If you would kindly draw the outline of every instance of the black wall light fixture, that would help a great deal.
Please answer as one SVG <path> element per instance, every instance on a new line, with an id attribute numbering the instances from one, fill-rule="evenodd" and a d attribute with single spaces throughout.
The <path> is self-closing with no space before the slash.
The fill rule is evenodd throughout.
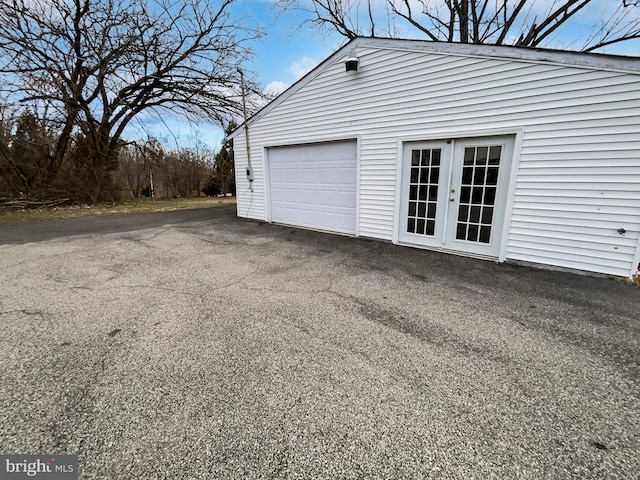
<path id="1" fill-rule="evenodd" d="M 359 58 L 358 58 L 355 50 L 351 50 L 349 54 L 349 55 L 345 61 L 345 66 L 347 74 L 348 73 L 354 73 L 358 72 L 359 66 Z"/>

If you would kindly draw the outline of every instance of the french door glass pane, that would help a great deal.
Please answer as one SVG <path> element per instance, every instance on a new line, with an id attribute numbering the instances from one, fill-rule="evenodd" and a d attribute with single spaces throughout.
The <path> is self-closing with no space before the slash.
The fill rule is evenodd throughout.
<path id="1" fill-rule="evenodd" d="M 456 230 L 456 239 L 472 242 L 489 244 L 491 240 L 492 225 L 501 151 L 501 146 L 468 147 L 464 149 L 460 194 Z"/>
<path id="2" fill-rule="evenodd" d="M 440 173 L 441 149 L 417 149 L 411 151 L 411 166 L 409 182 L 409 190 L 407 228 L 408 233 L 430 236 L 435 235 L 435 221 L 437 208 L 438 184 Z"/>

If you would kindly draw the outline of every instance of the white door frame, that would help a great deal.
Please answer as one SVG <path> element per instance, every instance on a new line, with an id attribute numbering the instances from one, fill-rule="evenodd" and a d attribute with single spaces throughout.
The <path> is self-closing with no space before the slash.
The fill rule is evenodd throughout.
<path id="1" fill-rule="evenodd" d="M 488 129 L 480 130 L 451 132 L 450 135 L 445 136 L 441 134 L 404 137 L 398 139 L 396 177 L 396 203 L 393 236 L 392 241 L 396 244 L 403 244 L 420 248 L 435 249 L 468 256 L 493 259 L 503 262 L 506 258 L 508 237 L 511 220 L 516 183 L 520 160 L 520 155 L 524 131 L 520 129 Z M 496 225 L 500 233 L 495 236 L 495 240 L 499 243 L 496 253 L 490 255 L 465 251 L 446 249 L 444 235 L 441 239 L 441 244 L 434 243 L 430 245 L 412 243 L 402 239 L 400 233 L 404 223 L 403 214 L 407 208 L 403 206 L 402 185 L 404 179 L 403 172 L 405 168 L 404 155 L 407 145 L 413 144 L 418 145 L 431 143 L 433 145 L 443 142 L 453 145 L 450 150 L 453 158 L 456 143 L 463 143 L 468 140 L 483 141 L 489 137 L 509 137 L 510 149 L 510 156 L 504 163 L 505 168 L 501 168 L 505 181 L 503 185 L 503 193 L 502 218 Z M 451 203 L 459 203 L 447 201 L 444 209 L 448 219 L 451 214 Z M 445 192 L 450 193 L 452 178 L 450 174 Z"/>

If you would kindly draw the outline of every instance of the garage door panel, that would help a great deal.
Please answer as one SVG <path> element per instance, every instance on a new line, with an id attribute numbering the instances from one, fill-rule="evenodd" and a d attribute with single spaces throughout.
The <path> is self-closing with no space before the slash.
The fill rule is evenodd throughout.
<path id="1" fill-rule="evenodd" d="M 286 183 L 297 182 L 299 178 L 300 174 L 300 169 L 296 167 L 297 168 L 288 168 L 284 169 L 284 180 Z"/>
<path id="2" fill-rule="evenodd" d="M 336 180 L 336 174 L 340 174 L 340 169 L 333 167 L 335 168 L 318 168 L 317 175 L 317 183 L 325 185 L 332 186 Z"/>
<path id="3" fill-rule="evenodd" d="M 300 205 L 304 206 L 313 210 L 317 208 L 316 201 L 317 194 L 315 189 L 309 190 L 311 189 L 301 189 L 299 197 L 298 196 Z"/>
<path id="4" fill-rule="evenodd" d="M 304 184 L 315 185 L 317 181 L 318 174 L 317 173 L 317 169 L 312 167 L 306 167 L 300 169 L 300 181 Z"/>
<path id="5" fill-rule="evenodd" d="M 334 192 L 328 192 L 318 191 L 317 196 L 318 202 L 321 202 L 322 206 L 325 206 L 324 210 L 328 209 L 333 211 L 337 205 L 336 200 L 336 196 Z"/>
<path id="6" fill-rule="evenodd" d="M 272 221 L 282 223 L 338 232 L 356 234 L 356 186 L 357 180 L 356 157 L 356 141 L 287 147 L 278 147 L 269 149 L 269 174 Z"/>
<path id="7" fill-rule="evenodd" d="M 286 196 L 285 192 L 283 191 L 275 191 L 273 192 L 272 193 L 271 199 L 272 205 L 272 209 L 284 203 Z"/>
<path id="8" fill-rule="evenodd" d="M 338 179 L 338 185 L 352 185 L 356 183 L 356 168 L 339 168 L 338 171 L 339 172 Z"/>
<path id="9" fill-rule="evenodd" d="M 356 208 L 356 204 L 355 199 L 350 193 L 337 192 L 334 196 L 335 205 L 342 208 L 350 211 Z"/>
<path id="10" fill-rule="evenodd" d="M 279 168 L 275 168 L 270 172 L 271 174 L 271 181 L 274 182 L 279 183 L 283 183 L 284 181 L 284 173 L 283 169 Z"/>

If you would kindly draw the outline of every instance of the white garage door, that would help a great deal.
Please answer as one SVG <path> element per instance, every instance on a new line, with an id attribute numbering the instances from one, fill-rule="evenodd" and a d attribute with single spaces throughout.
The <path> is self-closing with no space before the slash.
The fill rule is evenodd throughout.
<path id="1" fill-rule="evenodd" d="M 271 209 L 271 220 L 275 222 L 336 232 L 352 234 L 356 234 L 356 141 L 351 141 L 318 144 L 270 148 L 268 154 Z"/>

